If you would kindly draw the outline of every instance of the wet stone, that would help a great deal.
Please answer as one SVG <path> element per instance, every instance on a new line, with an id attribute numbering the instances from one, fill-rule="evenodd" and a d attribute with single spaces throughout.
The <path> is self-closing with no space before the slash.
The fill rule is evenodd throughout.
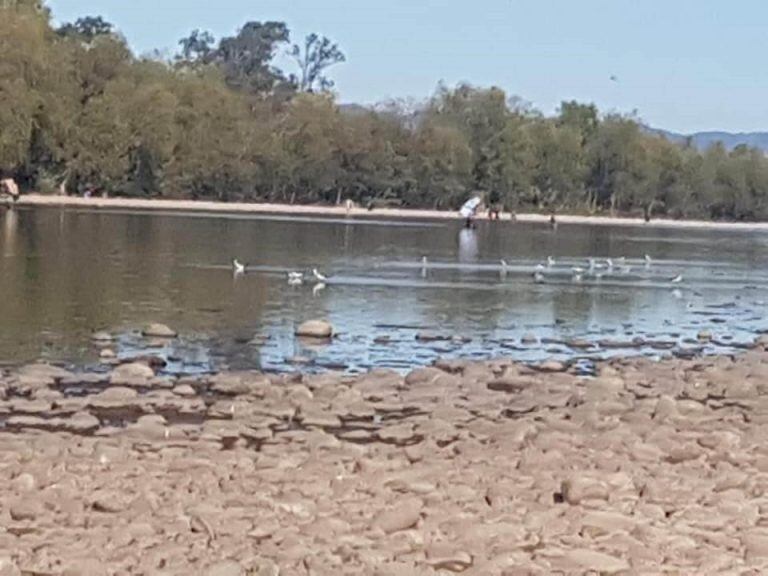
<path id="1" fill-rule="evenodd" d="M 298 326 L 294 334 L 299 337 L 307 338 L 328 339 L 332 337 L 334 332 L 333 327 L 330 323 L 324 320 L 309 320 Z"/>
<path id="2" fill-rule="evenodd" d="M 152 323 L 142 329 L 142 336 L 150 338 L 175 338 L 178 334 L 165 324 L 157 323 Z"/>

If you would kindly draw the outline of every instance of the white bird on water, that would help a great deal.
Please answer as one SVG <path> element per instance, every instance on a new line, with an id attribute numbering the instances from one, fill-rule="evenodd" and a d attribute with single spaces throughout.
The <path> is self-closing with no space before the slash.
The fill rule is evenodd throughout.
<path id="1" fill-rule="evenodd" d="M 304 274 L 300 272 L 288 272 L 288 284 L 292 286 L 298 286 L 303 284 Z"/>
<path id="2" fill-rule="evenodd" d="M 613 260 L 610 258 L 606 258 L 605 262 L 609 270 L 613 268 Z"/>
<path id="3" fill-rule="evenodd" d="M 555 266 L 556 262 L 553 256 L 548 256 L 547 261 L 547 265 L 548 267 L 552 267 Z"/>
<path id="4" fill-rule="evenodd" d="M 315 267 L 312 272 L 313 272 L 313 276 L 319 281 L 324 283 L 327 279 L 327 277 L 319 272 Z"/>
<path id="5" fill-rule="evenodd" d="M 533 276 L 534 280 L 534 282 L 538 284 L 543 283 L 545 279 L 544 275 L 540 271 L 536 271 Z"/>
<path id="6" fill-rule="evenodd" d="M 232 261 L 234 272 L 237 274 L 241 274 L 245 272 L 246 268 L 246 266 L 238 261 L 237 259 L 233 259 L 233 263 Z"/>
<path id="7" fill-rule="evenodd" d="M 650 266 L 652 262 L 652 258 L 647 254 L 645 254 L 645 261 L 647 266 Z"/>
<path id="8" fill-rule="evenodd" d="M 507 262 L 503 259 L 501 259 L 500 262 L 501 265 L 500 276 L 502 278 L 506 277 L 507 273 L 508 266 Z"/>
<path id="9" fill-rule="evenodd" d="M 683 282 L 683 278 L 682 274 L 679 275 L 675 277 L 676 278 L 671 279 L 671 283 L 676 284 L 682 283 Z"/>

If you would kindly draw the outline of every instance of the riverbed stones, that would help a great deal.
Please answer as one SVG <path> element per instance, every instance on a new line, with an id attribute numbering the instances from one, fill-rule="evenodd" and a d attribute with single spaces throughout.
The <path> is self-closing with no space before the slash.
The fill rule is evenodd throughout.
<path id="1" fill-rule="evenodd" d="M 89 557 L 104 573 L 201 574 L 214 567 L 250 574 L 335 573 L 474 574 L 762 574 L 768 566 L 768 536 L 765 528 L 768 461 L 764 440 L 768 419 L 768 354 L 756 349 L 732 358 L 668 359 L 622 358 L 596 362 L 594 379 L 563 371 L 544 372 L 502 358 L 491 361 L 440 361 L 405 377 L 384 369 L 361 375 L 290 375 L 228 374 L 168 379 L 173 388 L 156 388 L 156 378 L 143 371 L 144 386 L 110 385 L 104 375 L 84 387 L 45 375 L 47 386 L 17 394 L 18 371 L 8 369 L 0 376 L 10 398 L 0 401 L 0 482 L 7 490 L 0 497 L 0 558 L 7 549 L 23 573 L 59 574 Z M 32 396 L 35 391 L 58 391 L 59 396 Z M 213 391 L 213 381 L 229 383 Z"/>
<path id="2" fill-rule="evenodd" d="M 4 555 L 0 555 L 0 576 L 22 576 L 22 573 L 16 562 L 9 556 Z"/>
<path id="3" fill-rule="evenodd" d="M 172 389 L 173 394 L 182 397 L 192 397 L 196 396 L 197 392 L 191 385 L 187 384 L 179 384 Z"/>
<path id="4" fill-rule="evenodd" d="M 591 500 L 607 500 L 609 496 L 609 490 L 607 485 L 595 476 L 586 475 L 574 475 L 562 482 L 560 492 L 564 500 L 571 505 L 578 505 Z"/>
<path id="5" fill-rule="evenodd" d="M 96 431 L 100 426 L 100 420 L 88 412 L 79 412 L 64 420 L 63 421 L 62 427 L 66 430 L 76 434 L 87 434 Z"/>
<path id="6" fill-rule="evenodd" d="M 228 559 L 227 561 L 219 562 L 207 568 L 204 573 L 204 576 L 244 576 L 245 572 L 242 566 L 238 563 Z"/>
<path id="7" fill-rule="evenodd" d="M 707 330 L 702 330 L 697 333 L 697 340 L 701 342 L 708 342 L 712 341 L 714 337 L 711 331 Z"/>
<path id="8" fill-rule="evenodd" d="M 334 332 L 332 324 L 325 320 L 315 319 L 306 321 L 298 326 L 295 331 L 295 335 L 298 337 L 314 339 L 329 339 L 333 336 Z"/>
<path id="9" fill-rule="evenodd" d="M 120 365 L 113 370 L 110 375 L 109 381 L 112 386 L 139 387 L 148 386 L 150 381 L 155 375 L 154 371 L 148 365 L 141 363 L 135 362 Z"/>
<path id="10" fill-rule="evenodd" d="M 372 521 L 372 526 L 381 530 L 386 534 L 390 534 L 408 529 L 413 527 L 420 521 L 423 505 L 423 501 L 419 499 L 413 498 L 400 503 L 390 509 L 384 510 L 377 514 Z"/>
<path id="11" fill-rule="evenodd" d="M 261 373 L 255 372 L 234 372 L 232 373 L 218 374 L 211 378 L 210 383 L 210 388 L 213 392 L 224 395 L 231 396 L 248 395 L 263 396 L 266 390 L 270 385 L 269 379 Z"/>
<path id="12" fill-rule="evenodd" d="M 532 345 L 537 344 L 539 340 L 537 336 L 535 334 L 531 333 L 525 333 L 521 338 L 521 343 L 525 345 Z"/>
<path id="13" fill-rule="evenodd" d="M 116 354 L 112 349 L 108 348 L 104 348 L 99 352 L 99 356 L 101 360 L 105 360 L 107 361 L 112 360 L 116 358 Z"/>
<path id="14" fill-rule="evenodd" d="M 609 576 L 618 575 L 626 572 L 631 568 L 625 559 L 588 549 L 577 549 L 567 552 L 565 556 L 566 563 L 572 567 L 594 572 L 602 575 Z"/>
<path id="15" fill-rule="evenodd" d="M 160 323 L 152 323 L 145 326 L 142 330 L 142 336 L 149 338 L 172 339 L 177 337 L 177 333 L 168 326 Z"/>
<path id="16" fill-rule="evenodd" d="M 98 331 L 91 334 L 91 340 L 98 345 L 106 345 L 112 342 L 115 338 L 109 332 L 103 331 Z"/>

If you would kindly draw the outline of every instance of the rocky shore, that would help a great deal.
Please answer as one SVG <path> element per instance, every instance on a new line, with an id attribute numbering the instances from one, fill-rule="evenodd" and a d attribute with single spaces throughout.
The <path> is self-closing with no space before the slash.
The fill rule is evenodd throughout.
<path id="1" fill-rule="evenodd" d="M 0 374 L 0 575 L 176 575 L 243 576 L 375 574 L 385 575 L 462 574 L 513 576 L 559 574 L 762 574 L 768 572 L 768 341 L 765 337 L 739 356 L 655 361 L 638 357 L 599 363 L 596 377 L 586 379 L 557 361 L 533 367 L 502 359 L 484 362 L 444 361 L 404 376 L 381 369 L 361 376 L 239 373 L 190 378 L 157 375 L 149 364 L 127 363 L 102 374 L 76 374 L 40 363 Z"/>

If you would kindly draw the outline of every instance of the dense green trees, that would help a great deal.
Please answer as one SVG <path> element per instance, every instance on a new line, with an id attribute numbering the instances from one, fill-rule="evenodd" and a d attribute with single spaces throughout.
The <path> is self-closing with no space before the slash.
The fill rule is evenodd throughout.
<path id="1" fill-rule="evenodd" d="M 760 151 L 741 147 L 729 153 L 720 145 L 701 152 L 651 134 L 633 117 L 600 114 L 593 105 L 565 101 L 555 117 L 547 117 L 494 88 L 439 87 L 433 97 L 415 109 L 396 102 L 370 109 L 337 105 L 331 92 L 330 68 L 346 59 L 340 48 L 329 39 L 313 34 L 293 45 L 287 25 L 280 22 L 247 22 L 236 34 L 216 40 L 209 32 L 197 30 L 179 42 L 179 54 L 170 63 L 135 57 L 113 25 L 99 17 L 85 17 L 54 30 L 44 7 L 34 0 L 6 0 L 0 4 L 0 176 L 14 176 L 26 189 L 78 193 L 91 186 L 111 194 L 260 201 L 337 203 L 348 198 L 364 204 L 373 201 L 453 210 L 477 190 L 510 210 L 606 212 L 747 220 L 768 218 L 768 160 Z M 295 70 L 282 70 L 274 64 L 278 53 L 294 57 Z"/>

